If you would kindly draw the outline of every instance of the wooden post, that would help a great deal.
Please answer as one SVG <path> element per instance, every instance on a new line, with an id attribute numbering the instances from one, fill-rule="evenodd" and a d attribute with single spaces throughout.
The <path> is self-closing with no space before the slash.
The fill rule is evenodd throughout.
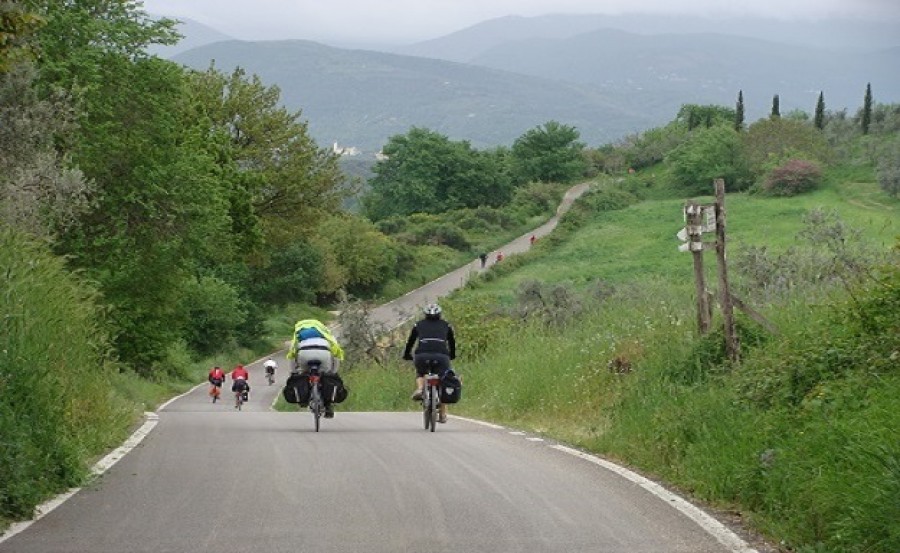
<path id="1" fill-rule="evenodd" d="M 715 188 L 716 242 L 716 248 L 718 268 L 720 300 L 722 307 L 725 327 L 726 351 L 729 358 L 734 362 L 739 361 L 740 353 L 740 346 L 735 327 L 732 297 L 730 293 L 726 262 L 726 225 L 725 188 L 723 179 L 716 179 L 714 183 Z"/>
<path id="2" fill-rule="evenodd" d="M 702 215 L 702 207 L 694 201 L 689 201 L 685 207 L 686 219 L 686 227 L 689 238 L 690 249 L 693 257 L 694 271 L 697 302 L 697 311 L 698 327 L 701 335 L 706 335 L 710 329 L 710 306 L 706 288 L 701 235 Z"/>

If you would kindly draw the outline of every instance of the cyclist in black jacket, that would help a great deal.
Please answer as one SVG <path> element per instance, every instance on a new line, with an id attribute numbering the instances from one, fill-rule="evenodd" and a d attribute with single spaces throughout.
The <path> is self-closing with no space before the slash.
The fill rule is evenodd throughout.
<path id="1" fill-rule="evenodd" d="M 425 362 L 432 359 L 438 361 L 441 375 L 450 368 L 450 360 L 455 359 L 455 351 L 456 347 L 453 329 L 449 323 L 441 318 L 441 309 L 438 304 L 434 303 L 424 307 L 425 318 L 418 321 L 412 329 L 403 354 L 403 360 L 413 360 L 416 370 L 416 390 L 411 398 L 416 401 L 421 400 L 424 384 L 424 376 L 428 371 Z M 441 403 L 440 407 L 439 422 L 446 422 L 446 404 Z M 413 357 L 412 350 L 417 340 L 418 344 Z"/>

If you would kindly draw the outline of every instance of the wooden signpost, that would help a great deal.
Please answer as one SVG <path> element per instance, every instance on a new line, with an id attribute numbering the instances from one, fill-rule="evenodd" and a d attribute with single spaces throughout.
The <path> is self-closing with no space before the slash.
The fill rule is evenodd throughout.
<path id="1" fill-rule="evenodd" d="M 697 304 L 698 327 L 702 336 L 710 331 L 712 310 L 706 286 L 703 262 L 703 250 L 715 247 L 718 271 L 719 302 L 722 307 L 725 329 L 726 351 L 729 359 L 735 362 L 740 358 L 740 343 L 736 332 L 733 309 L 735 304 L 734 299 L 730 292 L 726 260 L 726 217 L 724 179 L 716 179 L 714 183 L 715 193 L 715 204 L 705 205 L 689 200 L 684 207 L 685 227 L 676 236 L 684 242 L 679 247 L 679 251 L 690 251 L 693 257 Z M 716 243 L 703 243 L 702 238 L 703 234 L 715 231 Z"/>

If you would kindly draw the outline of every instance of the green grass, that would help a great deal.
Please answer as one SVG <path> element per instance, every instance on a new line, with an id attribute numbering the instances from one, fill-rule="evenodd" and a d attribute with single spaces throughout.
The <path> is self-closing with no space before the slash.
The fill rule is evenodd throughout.
<path id="1" fill-rule="evenodd" d="M 816 292 L 813 303 L 800 291 L 774 305 L 759 306 L 782 332 L 755 345 L 746 334 L 742 367 L 732 370 L 718 351 L 696 340 L 691 256 L 676 251 L 682 201 L 659 197 L 617 211 L 598 213 L 560 240 L 548 240 L 445 301 L 447 316 L 456 325 L 461 351 L 456 366 L 464 380 L 463 400 L 450 411 L 540 433 L 604 455 L 669 483 L 685 494 L 720 508 L 741 512 L 747 522 L 777 542 L 810 553 L 849 551 L 884 552 L 900 550 L 900 490 L 900 377 L 898 309 L 883 306 L 873 312 L 876 330 L 858 330 L 851 322 L 870 292 L 856 292 L 857 303 L 843 303 L 841 290 Z M 866 242 L 885 251 L 900 234 L 899 202 L 880 191 L 867 170 L 839 168 L 829 172 L 823 189 L 791 199 L 729 193 L 727 200 L 731 257 L 748 245 L 764 245 L 777 253 L 796 245 L 803 217 L 811 209 L 835 210 L 844 221 L 863 230 Z M 583 300 L 584 312 L 564 327 L 548 327 L 537 321 L 521 322 L 495 313 L 516 302 L 514 291 L 523 281 L 567 282 L 584 290 L 595 278 L 614 284 L 619 291 L 601 303 Z M 407 409 L 411 375 L 399 365 L 386 368 L 358 367 L 346 376 L 353 392 L 344 409 Z M 710 282 L 716 282 L 714 257 L 706 256 Z M 623 361 L 631 369 L 622 375 L 610 369 Z"/>

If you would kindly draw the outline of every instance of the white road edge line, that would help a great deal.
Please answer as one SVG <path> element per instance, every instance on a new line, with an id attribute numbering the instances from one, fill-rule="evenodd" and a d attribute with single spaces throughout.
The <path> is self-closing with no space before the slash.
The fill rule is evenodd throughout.
<path id="1" fill-rule="evenodd" d="M 583 459 L 607 469 L 638 485 L 667 503 L 695 522 L 734 553 L 759 553 L 756 549 L 752 548 L 740 537 L 717 520 L 699 508 L 656 483 L 630 470 L 593 455 L 588 454 L 573 448 L 557 444 L 550 447 Z"/>
<path id="2" fill-rule="evenodd" d="M 156 412 L 144 412 L 145 422 L 120 446 L 101 459 L 92 467 L 91 472 L 94 476 L 100 476 L 120 460 L 143 440 L 158 423 L 159 418 Z M 31 520 L 13 523 L 0 537 L 0 543 L 5 541 L 23 531 L 58 507 L 81 490 L 81 486 L 69 490 L 37 506 L 35 510 L 35 514 Z"/>
<path id="3" fill-rule="evenodd" d="M 464 417 L 457 415 L 449 415 L 450 417 L 461 420 L 480 425 L 494 429 L 503 430 L 505 429 L 505 427 L 495 424 L 475 419 Z"/>

